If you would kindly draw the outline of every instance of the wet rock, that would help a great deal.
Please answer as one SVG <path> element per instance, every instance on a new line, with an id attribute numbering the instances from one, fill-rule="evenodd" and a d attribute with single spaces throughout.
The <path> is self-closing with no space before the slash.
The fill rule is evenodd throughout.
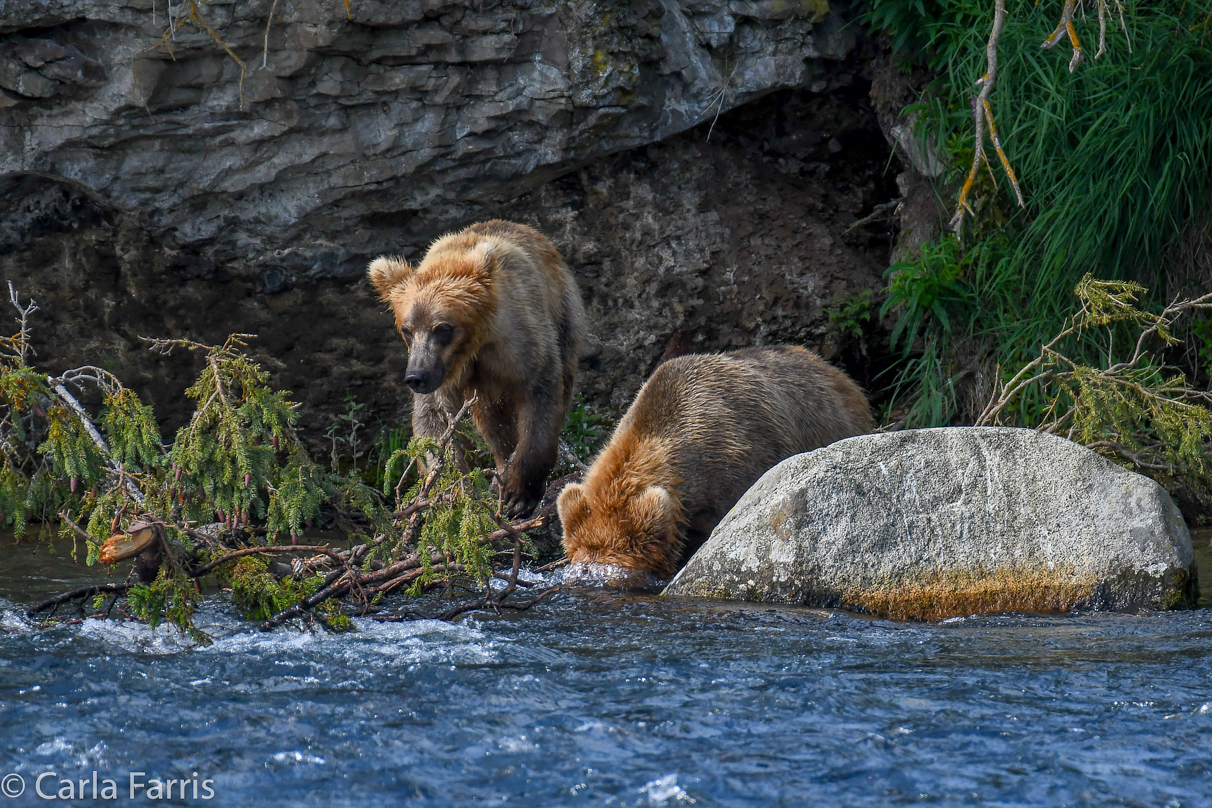
<path id="1" fill-rule="evenodd" d="M 1057 612 L 1078 609 L 1161 609 L 1193 606 L 1198 594 L 1189 530 L 1168 494 L 1152 480 L 1126 470 L 1078 444 L 1037 431 L 1001 428 L 949 428 L 898 432 L 856 437 L 782 462 L 759 480 L 716 528 L 711 537 L 666 589 L 665 595 L 722 598 L 849 609 L 897 619 L 943 619 L 954 616 L 1008 611 Z"/>

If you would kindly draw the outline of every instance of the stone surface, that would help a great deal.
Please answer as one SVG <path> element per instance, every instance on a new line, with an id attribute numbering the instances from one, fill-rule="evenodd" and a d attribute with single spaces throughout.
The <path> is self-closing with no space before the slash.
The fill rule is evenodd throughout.
<path id="1" fill-rule="evenodd" d="M 253 272 L 279 267 L 319 276 L 358 275 L 369 254 L 395 245 L 375 214 L 399 214 L 469 200 L 490 201 L 529 188 L 596 157 L 660 140 L 771 91 L 829 79 L 827 64 L 850 53 L 856 37 L 824 0 L 752 2 L 650 0 L 605 4 L 584 0 L 467 3 L 436 0 L 296 0 L 271 7 L 271 0 L 217 0 L 193 7 L 184 0 L 172 12 L 187 19 L 170 34 L 163 6 L 148 0 L 0 0 L 0 84 L 7 108 L 0 132 L 0 176 L 29 172 L 76 182 L 121 212 L 138 212 L 151 234 L 171 248 L 205 247 L 212 260 Z M 211 26 L 236 58 L 224 52 L 204 26 Z"/>
<path id="2" fill-rule="evenodd" d="M 1194 605 L 1197 589 L 1191 539 L 1182 517 L 1165 490 L 1147 478 L 1125 470 L 1082 446 L 1049 434 L 1010 428 L 949 428 L 896 432 L 856 437 L 784 461 L 762 477 L 725 518 L 665 591 L 665 595 L 725 598 L 853 609 L 896 619 L 933 619 L 1005 611 L 1053 612 L 1074 609 L 1173 608 Z"/>
<path id="3" fill-rule="evenodd" d="M 416 253 L 442 231 L 494 216 L 524 221 L 549 235 L 567 257 L 582 289 L 591 324 L 577 388 L 589 400 L 622 410 L 663 354 L 780 342 L 803 343 L 835 359 L 870 389 L 875 368 L 850 344 L 838 350 L 824 309 L 880 283 L 892 237 L 886 224 L 847 229 L 894 193 L 882 136 L 866 103 L 863 78 L 823 92 L 782 91 L 721 116 L 707 140 L 709 123 L 664 141 L 600 159 L 508 201 L 452 203 L 405 216 L 407 233 L 394 216 L 381 216 L 384 232 L 402 232 L 395 244 Z M 198 369 L 193 357 L 151 355 L 139 336 L 186 336 L 213 343 L 236 331 L 258 334 L 251 347 L 271 372 L 273 383 L 296 393 L 305 430 L 320 437 L 354 395 L 371 430 L 406 420 L 411 396 L 402 383 L 405 352 L 389 315 L 362 278 L 313 278 L 305 267 L 272 266 L 253 273 L 213 259 L 210 251 L 167 247 L 132 215 L 113 209 L 99 195 L 46 177 L 26 175 L 0 181 L 0 274 L 42 305 L 33 322 L 38 365 L 54 372 L 89 362 L 110 368 L 156 406 L 170 435 L 183 416 L 181 395 Z M 835 137 L 848 147 L 834 156 L 827 145 Z"/>
<path id="4" fill-rule="evenodd" d="M 885 143 L 869 102 L 871 46 L 821 2 L 640 1 L 614 4 L 579 2 L 366 2 L 317 2 L 278 3 L 262 58 L 268 2 L 206 3 L 201 10 L 247 66 L 241 106 L 239 67 L 208 35 L 187 24 L 165 40 L 165 6 L 145 0 L 0 0 L 0 273 L 43 306 L 33 325 L 39 364 L 52 372 L 88 362 L 111 368 L 157 406 L 169 433 L 182 419 L 181 394 L 197 370 L 194 358 L 150 356 L 138 336 L 186 336 L 214 343 L 233 331 L 256 333 L 253 349 L 279 384 L 301 399 L 304 431 L 320 438 L 355 395 L 371 431 L 407 420 L 410 395 L 401 383 L 404 347 L 361 275 L 368 259 L 387 251 L 415 257 L 441 233 L 493 216 L 523 221 L 547 233 L 567 256 L 584 292 L 592 328 L 577 385 L 589 400 L 622 408 L 663 354 L 782 341 L 801 342 L 831 355 L 824 309 L 879 283 L 893 235 L 888 221 L 848 228 L 897 194 Z"/>

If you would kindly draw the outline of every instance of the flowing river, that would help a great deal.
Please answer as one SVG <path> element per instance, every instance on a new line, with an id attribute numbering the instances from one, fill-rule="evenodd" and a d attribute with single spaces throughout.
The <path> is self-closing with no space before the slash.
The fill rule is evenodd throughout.
<path id="1" fill-rule="evenodd" d="M 358 633 L 337 636 L 286 629 L 266 635 L 238 619 L 220 595 L 210 598 L 199 623 L 216 639 L 209 647 L 192 647 L 171 629 L 100 620 L 39 631 L 23 618 L 23 605 L 97 577 L 98 572 L 6 539 L 0 581 L 0 776 L 7 805 L 44 805 L 46 796 L 83 797 L 88 804 L 129 803 L 132 781 L 140 804 L 250 806 L 492 805 L 561 806 L 876 806 L 909 804 L 1019 806 L 1212 806 L 1212 610 L 1138 615 L 1010 616 L 958 619 L 935 625 L 890 623 L 840 613 L 699 602 L 671 602 L 606 592 L 570 593 L 517 615 L 383 625 L 358 620 Z M 153 799 L 152 779 L 175 780 L 171 798 Z M 1206 534 L 1197 539 L 1207 589 L 1212 589 Z"/>

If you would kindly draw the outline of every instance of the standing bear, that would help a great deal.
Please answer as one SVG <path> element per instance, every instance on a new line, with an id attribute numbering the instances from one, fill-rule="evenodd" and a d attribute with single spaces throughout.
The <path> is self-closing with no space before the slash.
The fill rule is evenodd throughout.
<path id="1" fill-rule="evenodd" d="M 801 347 L 780 346 L 706 355 L 686 355 L 663 363 L 649 378 L 580 484 L 571 484 L 561 492 L 557 505 L 564 532 L 564 545 L 570 562 L 613 564 L 665 577 L 672 576 L 731 508 L 762 474 L 788 456 L 816 449 L 846 437 L 870 432 L 874 425 L 867 398 L 847 375 Z"/>
<path id="2" fill-rule="evenodd" d="M 405 382 L 413 392 L 413 431 L 417 435 L 438 439 L 468 397 L 477 397 L 471 408 L 472 419 L 494 455 L 506 512 L 511 518 L 529 513 L 544 493 L 546 478 L 557 460 L 559 431 L 572 400 L 574 381 L 586 320 L 576 281 L 559 253 L 547 238 L 528 226 L 496 220 L 476 224 L 436 240 L 415 268 L 402 259 L 384 256 L 371 261 L 367 271 L 373 287 L 391 308 L 409 353 Z"/>

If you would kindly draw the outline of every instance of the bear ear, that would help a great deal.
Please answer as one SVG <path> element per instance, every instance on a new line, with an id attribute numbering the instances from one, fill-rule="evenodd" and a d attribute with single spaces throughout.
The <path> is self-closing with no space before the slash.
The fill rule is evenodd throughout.
<path id="1" fill-rule="evenodd" d="M 387 302 L 391 290 L 414 272 L 413 267 L 406 261 L 400 258 L 389 256 L 382 256 L 375 259 L 369 264 L 367 273 L 371 283 L 382 299 Z"/>
<path id="2" fill-rule="evenodd" d="M 676 520 L 674 499 L 667 489 L 656 485 L 651 485 L 633 502 L 631 515 L 637 530 L 652 536 L 663 536 L 674 533 Z"/>
<path id="3" fill-rule="evenodd" d="M 583 519 L 588 511 L 588 504 L 585 499 L 585 487 L 577 483 L 569 483 L 561 492 L 557 500 L 557 510 L 563 528 L 566 534 L 570 525 Z"/>
<path id="4" fill-rule="evenodd" d="M 475 245 L 471 252 L 477 264 L 482 267 L 487 267 L 493 262 L 496 256 L 496 246 L 493 241 L 486 239 L 481 239 Z"/>
<path id="5" fill-rule="evenodd" d="M 678 505 L 669 491 L 663 487 L 654 485 L 647 488 L 632 504 L 631 515 L 634 533 L 632 540 L 636 549 L 637 565 L 661 577 L 667 577 L 676 573 L 683 545 L 677 533 Z"/>

